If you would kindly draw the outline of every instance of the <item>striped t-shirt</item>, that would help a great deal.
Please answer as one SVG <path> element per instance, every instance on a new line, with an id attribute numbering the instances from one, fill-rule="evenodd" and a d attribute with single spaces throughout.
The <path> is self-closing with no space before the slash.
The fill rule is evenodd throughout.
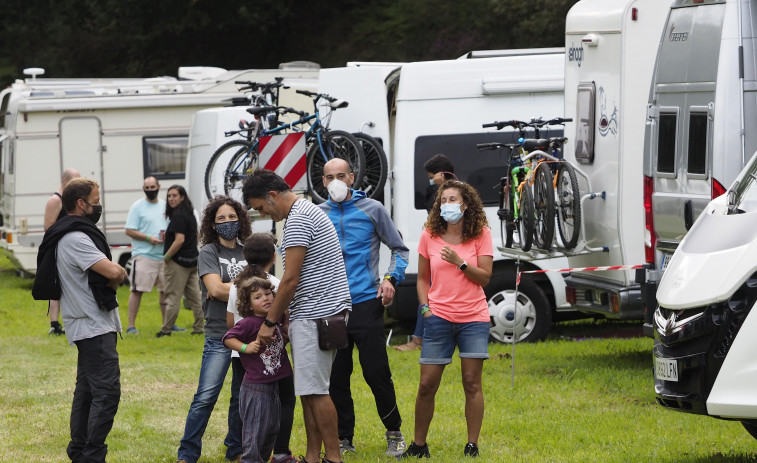
<path id="1" fill-rule="evenodd" d="M 286 249 L 292 247 L 305 247 L 306 251 L 297 288 L 289 307 L 291 319 L 315 319 L 333 315 L 351 307 L 351 301 L 347 278 L 339 240 L 332 222 L 320 208 L 307 200 L 299 200 L 294 203 L 286 220 L 282 241 L 282 253 L 286 270 Z"/>

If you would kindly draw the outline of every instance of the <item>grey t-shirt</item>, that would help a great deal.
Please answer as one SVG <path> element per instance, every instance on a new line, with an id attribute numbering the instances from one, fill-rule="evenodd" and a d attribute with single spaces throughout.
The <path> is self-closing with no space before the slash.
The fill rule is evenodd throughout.
<path id="1" fill-rule="evenodd" d="M 95 245 L 91 239 L 83 232 L 70 232 L 63 236 L 57 247 L 57 266 L 61 284 L 62 293 L 60 302 L 62 318 L 69 343 L 73 345 L 75 341 L 94 337 L 111 332 L 120 332 L 122 328 L 120 320 L 118 308 L 108 311 L 100 310 L 90 289 L 88 280 L 90 268 L 99 261 L 107 258 Z"/>
<path id="2" fill-rule="evenodd" d="M 205 337 L 222 338 L 228 329 L 226 324 L 227 300 L 207 299 L 207 289 L 201 277 L 210 274 L 217 274 L 221 276 L 221 282 L 226 283 L 232 281 L 248 263 L 244 259 L 242 246 L 238 245 L 233 248 L 228 248 L 219 244 L 210 243 L 201 248 L 198 259 L 198 268 L 203 301 L 203 309 L 206 320 L 205 329 Z"/>

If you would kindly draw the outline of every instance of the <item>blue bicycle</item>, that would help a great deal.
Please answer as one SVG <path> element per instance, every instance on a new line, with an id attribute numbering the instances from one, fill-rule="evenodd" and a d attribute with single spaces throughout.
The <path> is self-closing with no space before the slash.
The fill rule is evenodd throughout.
<path id="1" fill-rule="evenodd" d="M 241 187 L 245 178 L 258 167 L 259 155 L 258 148 L 260 137 L 271 135 L 305 131 L 307 150 L 307 179 L 308 191 L 314 202 L 319 203 L 328 199 L 328 193 L 322 184 L 323 166 L 329 159 L 342 158 L 351 163 L 355 176 L 355 184 L 359 188 L 364 176 L 366 161 L 360 142 L 347 132 L 328 129 L 328 119 L 331 112 L 322 120 L 319 106 L 325 103 L 332 111 L 337 109 L 347 107 L 348 103 L 326 95 L 297 89 L 297 93 L 312 97 L 315 110 L 312 115 L 290 108 L 275 106 L 260 106 L 246 109 L 256 118 L 253 123 L 243 123 L 239 130 L 226 132 L 227 136 L 243 134 L 246 139 L 230 141 L 218 148 L 211 158 L 206 169 L 205 178 L 206 193 L 209 199 L 221 193 L 242 201 Z M 288 123 L 281 123 L 277 117 L 269 117 L 273 114 L 296 114 L 298 118 Z M 265 121 L 276 120 L 275 126 L 266 126 Z"/>

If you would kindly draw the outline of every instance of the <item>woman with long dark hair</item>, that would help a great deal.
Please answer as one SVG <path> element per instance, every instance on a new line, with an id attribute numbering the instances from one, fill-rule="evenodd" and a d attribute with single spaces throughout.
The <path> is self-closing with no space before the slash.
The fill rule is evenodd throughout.
<path id="1" fill-rule="evenodd" d="M 179 314 L 182 295 L 186 296 L 187 308 L 191 309 L 194 316 L 192 335 L 204 334 L 204 319 L 201 304 L 197 265 L 198 256 L 197 241 L 197 223 L 194 215 L 192 203 L 188 197 L 185 188 L 179 185 L 173 185 L 168 189 L 165 215 L 169 221 L 164 237 L 165 287 L 166 310 L 161 330 L 157 333 L 157 337 L 170 336 Z"/>
<path id="2" fill-rule="evenodd" d="M 421 236 L 418 248 L 419 256 L 417 291 L 425 325 L 420 361 L 420 380 L 416 399 L 414 439 L 403 456 L 408 457 L 430 457 L 426 439 L 433 416 L 435 399 L 445 366 L 451 362 L 454 351 L 458 349 L 461 360 L 462 379 L 465 396 L 465 413 L 467 429 L 467 442 L 464 448 L 464 456 L 478 456 L 479 450 L 477 445 L 484 414 L 484 400 L 482 390 L 482 377 L 483 361 L 488 358 L 488 341 L 490 321 L 487 302 L 483 287 L 487 285 L 491 276 L 493 263 L 493 244 L 482 202 L 476 190 L 468 184 L 454 180 L 448 180 L 441 185 Z"/>
<path id="3" fill-rule="evenodd" d="M 201 456 L 203 434 L 221 390 L 231 361 L 231 351 L 223 344 L 222 339 L 227 330 L 226 316 L 227 302 L 232 281 L 246 266 L 242 244 L 251 235 L 251 221 L 246 209 L 238 202 L 226 196 L 216 196 L 206 207 L 202 215 L 199 239 L 202 245 L 198 258 L 198 272 L 200 280 L 205 320 L 205 339 L 198 387 L 189 410 L 178 453 L 179 463 L 196 462 Z M 239 389 L 232 387 L 228 416 L 228 432 L 224 442 L 227 447 L 226 460 L 236 461 L 242 453 L 241 434 L 241 422 L 239 414 Z M 244 373 L 241 364 L 234 364 L 232 384 L 240 384 Z"/>

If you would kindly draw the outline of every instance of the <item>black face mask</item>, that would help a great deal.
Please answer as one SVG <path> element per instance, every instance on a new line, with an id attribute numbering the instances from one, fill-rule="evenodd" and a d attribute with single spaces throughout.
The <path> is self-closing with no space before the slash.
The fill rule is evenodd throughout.
<path id="1" fill-rule="evenodd" d="M 159 191 L 160 190 L 143 190 L 148 200 L 152 200 L 151 201 L 157 198 Z"/>
<path id="2" fill-rule="evenodd" d="M 91 205 L 85 201 L 86 204 L 93 208 L 93 212 L 88 214 L 83 215 L 91 221 L 96 224 L 99 220 L 102 214 L 102 209 L 103 211 L 102 205 Z"/>

